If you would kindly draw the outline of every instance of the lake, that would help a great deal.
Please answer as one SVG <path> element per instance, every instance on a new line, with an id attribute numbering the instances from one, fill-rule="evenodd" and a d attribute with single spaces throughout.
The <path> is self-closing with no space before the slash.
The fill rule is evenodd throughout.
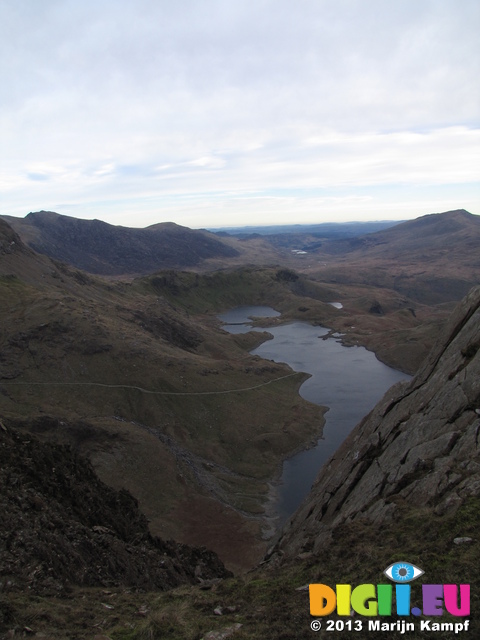
<path id="1" fill-rule="evenodd" d="M 309 373 L 311 377 L 301 385 L 299 392 L 304 399 L 329 408 L 325 416 L 326 422 L 322 434 L 315 447 L 302 451 L 284 461 L 281 477 L 277 490 L 274 510 L 281 524 L 295 511 L 308 493 L 321 467 L 335 451 L 354 427 L 374 406 L 394 383 L 411 379 L 408 375 L 391 368 L 379 361 L 373 353 L 360 346 L 344 347 L 336 336 L 323 339 L 330 329 L 299 321 L 271 327 L 254 327 L 259 331 L 267 331 L 274 337 L 250 352 L 268 360 L 287 363 L 293 370 Z M 257 306 L 244 306 L 218 316 L 225 323 L 223 328 L 233 334 L 252 330 L 250 317 L 272 317 L 281 315 L 271 307 Z"/>

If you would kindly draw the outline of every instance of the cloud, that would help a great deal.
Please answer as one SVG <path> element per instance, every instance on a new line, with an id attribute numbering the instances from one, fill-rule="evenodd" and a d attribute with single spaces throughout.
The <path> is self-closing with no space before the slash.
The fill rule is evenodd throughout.
<path id="1" fill-rule="evenodd" d="M 0 183 L 6 194 L 3 213 L 21 214 L 44 206 L 45 198 L 72 206 L 87 202 L 95 217 L 115 219 L 114 206 L 130 210 L 136 201 L 150 222 L 162 201 L 168 200 L 171 211 L 185 220 L 187 198 L 193 219 L 219 209 L 218 193 L 222 194 L 224 216 L 239 215 L 241 197 L 262 196 L 248 215 L 274 217 L 274 209 L 261 209 L 272 189 L 304 190 L 303 196 L 284 203 L 286 213 L 295 203 L 299 208 L 294 216 L 312 215 L 311 190 L 369 189 L 374 203 L 384 185 L 459 185 L 477 184 L 480 53 L 477 45 L 480 10 L 477 0 L 403 0 L 400 4 L 379 0 L 239 0 L 178 0 L 100 0 L 4 1 L 0 8 L 0 60 L 2 79 L 0 102 Z M 469 202 L 478 208 L 479 192 L 468 186 Z M 363 202 L 350 193 L 348 202 Z"/>

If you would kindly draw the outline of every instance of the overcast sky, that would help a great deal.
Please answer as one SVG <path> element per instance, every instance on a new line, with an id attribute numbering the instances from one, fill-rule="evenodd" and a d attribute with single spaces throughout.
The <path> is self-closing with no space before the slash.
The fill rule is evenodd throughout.
<path id="1" fill-rule="evenodd" d="M 42 209 L 82 218 L 98 218 L 114 224 L 139 227 L 167 220 L 195 228 L 202 227 L 376 219 L 405 219 L 461 207 L 480 215 L 480 1 L 473 0 L 0 0 L 0 214 L 20 216 Z"/>

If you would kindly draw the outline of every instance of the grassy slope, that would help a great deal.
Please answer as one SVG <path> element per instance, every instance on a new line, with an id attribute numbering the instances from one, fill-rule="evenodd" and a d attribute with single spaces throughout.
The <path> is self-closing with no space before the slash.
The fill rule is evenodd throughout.
<path id="1" fill-rule="evenodd" d="M 335 532 L 334 541 L 321 557 L 297 558 L 289 565 L 280 569 L 264 566 L 244 576 L 226 580 L 206 591 L 198 587 L 182 587 L 166 593 L 138 593 L 117 589 L 74 590 L 61 598 L 45 598 L 13 593 L 2 595 L 5 628 L 20 628 L 27 626 L 35 632 L 47 632 L 50 639 L 89 640 L 97 633 L 104 634 L 112 640 L 147 640 L 174 639 L 197 640 L 212 630 L 219 630 L 242 624 L 233 637 L 239 640 L 282 640 L 311 637 L 308 591 L 300 588 L 310 583 L 322 583 L 333 586 L 337 583 L 356 585 L 366 583 L 379 584 L 388 582 L 381 572 L 392 563 L 404 558 L 423 569 L 426 573 L 412 584 L 412 606 L 420 604 L 420 583 L 471 583 L 471 609 L 469 637 L 476 637 L 480 629 L 477 615 L 479 604 L 478 542 L 475 537 L 478 530 L 479 499 L 471 499 L 456 513 L 439 517 L 418 507 L 406 506 L 400 518 L 381 530 L 357 521 Z M 364 628 L 364 632 L 342 631 L 340 638 L 364 638 L 372 637 Z M 471 536 L 473 543 L 455 545 L 452 540 L 458 536 Z M 418 629 L 409 638 L 440 637 L 438 633 L 420 633 Z M 382 636 L 396 639 L 404 636 L 394 631 Z M 448 640 L 459 636 L 443 631 L 441 637 Z M 438 621 L 459 621 L 445 614 Z M 224 615 L 215 615 L 214 610 L 221 606 Z M 396 621 L 396 615 L 381 621 Z M 412 615 L 407 621 L 419 622 Z M 361 618 L 366 628 L 366 618 Z"/>
<path id="2" fill-rule="evenodd" d="M 253 346 L 255 338 L 219 335 L 206 313 L 245 303 L 269 303 L 283 311 L 285 317 L 299 316 L 347 332 L 346 340 L 370 342 L 371 349 L 381 339 L 391 351 L 395 335 L 403 335 L 404 345 L 413 337 L 427 348 L 431 330 L 424 321 L 432 318 L 430 306 L 415 304 L 415 316 L 408 310 L 413 302 L 395 291 L 358 284 L 278 282 L 275 270 L 251 270 L 235 275 L 224 273 L 197 279 L 195 274 L 161 274 L 160 281 L 140 280 L 130 286 L 101 284 L 74 271 L 47 268 L 41 273 L 22 265 L 23 283 L 6 272 L 1 281 L 2 317 L 2 368 L 9 367 L 8 338 L 41 325 L 41 320 L 70 322 L 77 340 L 67 345 L 68 332 L 56 331 L 47 341 L 38 334 L 22 347 L 22 356 L 14 359 L 22 376 L 33 380 L 64 377 L 71 380 L 110 379 L 122 384 L 126 379 L 145 386 L 162 383 L 162 389 L 207 389 L 276 377 L 275 371 L 259 371 L 265 365 L 249 358 L 244 348 Z M 360 524 L 337 531 L 334 544 L 322 558 L 297 559 L 289 568 L 261 570 L 221 584 L 214 590 L 183 589 L 166 594 L 133 594 L 122 591 L 74 591 L 61 601 L 19 594 L 2 594 L 4 628 L 28 626 L 53 638 L 90 638 L 103 631 L 114 640 L 150 638 L 200 638 L 207 630 L 242 623 L 237 638 L 301 638 L 309 636 L 308 595 L 294 589 L 311 581 L 357 583 L 378 580 L 385 566 L 401 558 L 414 562 L 427 572 L 418 582 L 470 582 L 478 599 L 478 543 L 456 546 L 451 543 L 455 536 L 475 535 L 478 528 L 478 504 L 472 501 L 456 514 L 439 518 L 415 508 L 406 508 L 402 518 L 380 532 Z M 210 441 L 205 425 L 219 408 L 215 403 L 203 405 L 207 413 L 199 417 L 199 403 L 185 404 L 185 398 L 146 398 L 131 390 L 65 389 L 46 394 L 30 387 L 21 392 L 1 383 L 2 413 L 9 416 L 50 413 L 67 417 L 67 431 L 57 424 L 42 427 L 45 437 L 66 438 L 92 457 L 98 470 L 114 484 L 129 481 L 143 506 L 151 504 L 160 530 L 180 518 L 197 536 L 196 524 L 209 516 L 216 531 L 221 523 L 241 555 L 251 548 L 253 537 L 250 523 L 199 490 L 190 465 L 199 459 L 181 459 L 182 452 L 167 446 L 145 427 L 162 425 L 166 433 L 180 434 L 180 445 L 196 443 L 194 452 L 198 457 L 211 448 L 220 461 L 226 435 L 217 433 Z M 170 313 L 179 313 L 184 323 L 194 313 L 206 337 L 193 354 L 173 346 L 140 325 L 151 315 L 161 295 Z M 245 406 L 243 395 L 219 407 L 225 427 L 237 419 L 230 444 L 238 445 L 239 430 L 245 422 L 236 408 Z M 101 347 L 110 344 L 110 334 L 123 337 L 108 350 L 95 352 L 88 340 Z M 96 428 L 86 436 L 79 433 L 78 422 L 84 420 Z M 212 614 L 218 604 L 237 608 L 221 617 Z M 297 401 L 295 377 L 282 383 Z M 345 307 L 340 313 L 321 301 L 341 300 Z M 277 393 L 259 397 L 259 403 L 270 402 L 275 412 Z M 300 402 L 308 431 L 312 423 L 307 408 Z M 251 448 L 265 463 L 265 454 L 257 442 Z M 379 301 L 385 314 L 379 316 L 370 309 Z M 448 309 L 439 307 L 434 317 L 440 322 Z M 87 354 L 77 348 L 84 338 L 87 342 Z M 175 524 L 168 530 L 175 536 L 180 525 Z M 478 600 L 472 602 L 472 611 L 478 611 Z M 142 415 L 143 426 L 132 416 Z M 203 530 L 207 541 L 213 532 Z M 275 389 L 271 384 L 260 393 Z M 269 421 L 278 424 L 272 412 Z M 224 355 L 234 353 L 233 362 Z"/>
<path id="3" fill-rule="evenodd" d="M 113 285 L 63 267 L 51 268 L 47 278 L 15 278 L 8 274 L 0 279 L 2 335 L 0 364 L 2 417 L 13 421 L 17 418 L 30 420 L 30 427 L 48 438 L 72 444 L 92 460 L 101 478 L 116 488 L 126 486 L 137 496 L 154 532 L 197 544 L 207 544 L 212 535 L 208 524 L 214 521 L 220 533 L 213 544 L 232 566 L 252 566 L 261 554 L 262 503 L 282 458 L 321 432 L 323 410 L 302 400 L 296 392 L 303 378 L 301 374 L 277 380 L 293 373 L 287 367 L 251 357 L 245 349 L 259 339 L 223 333 L 211 318 L 190 318 L 185 303 L 174 305 L 148 281 Z M 267 300 L 296 299 L 273 272 L 259 274 L 226 278 L 222 286 L 205 286 L 198 299 L 210 304 L 206 290 L 217 291 L 214 303 L 224 309 L 232 304 L 259 300 L 265 293 Z M 232 549 L 231 535 L 237 535 L 242 554 Z"/>
<path id="4" fill-rule="evenodd" d="M 419 343 L 427 350 L 430 334 L 418 304 L 415 317 L 408 309 L 411 302 L 393 293 L 381 292 L 382 317 L 369 311 L 378 294 L 367 288 L 338 288 L 309 281 L 284 269 L 255 267 L 204 274 L 164 272 L 128 283 L 109 283 L 36 256 L 35 269 L 30 255 L 8 268 L 21 274 L 21 279 L 5 274 L 0 280 L 2 335 L 0 373 L 3 377 L 2 414 L 10 418 L 55 416 L 58 424 L 43 429 L 43 436 L 71 443 L 90 458 L 101 478 L 118 489 L 125 485 L 135 494 L 149 519 L 154 533 L 194 544 L 212 546 L 233 569 L 253 565 L 263 553 L 261 506 L 282 458 L 320 433 L 323 411 L 303 401 L 296 392 L 303 378 L 300 374 L 257 389 L 235 393 L 204 395 L 154 395 L 127 386 L 167 393 L 197 393 L 248 389 L 291 373 L 288 368 L 247 355 L 261 335 L 235 336 L 219 331 L 214 313 L 242 304 L 270 304 L 282 312 L 282 321 L 297 318 L 326 325 L 344 333 L 346 344 L 362 343 L 377 351 L 386 362 L 411 365 L 404 356 L 410 351 L 418 361 Z M 79 440 L 72 426 L 80 422 L 93 426 Z M 337 310 L 325 302 L 342 299 L 345 309 Z M 65 386 L 23 383 L 68 382 Z M 125 385 L 116 388 L 95 386 L 89 384 Z"/>

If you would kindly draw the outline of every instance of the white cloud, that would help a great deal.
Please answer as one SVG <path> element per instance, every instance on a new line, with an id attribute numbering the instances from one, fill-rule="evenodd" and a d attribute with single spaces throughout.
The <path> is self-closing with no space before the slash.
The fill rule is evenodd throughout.
<path id="1" fill-rule="evenodd" d="M 225 224 L 238 224 L 231 216 L 273 222 L 279 214 L 299 219 L 322 214 L 324 201 L 311 194 L 322 189 L 325 197 L 344 204 L 350 216 L 363 215 L 365 200 L 341 190 L 369 189 L 368 202 L 387 207 L 396 201 L 383 199 L 385 185 L 396 185 L 398 198 L 406 186 L 451 185 L 479 212 L 478 168 L 480 92 L 480 53 L 478 43 L 480 6 L 476 0 L 407 0 L 398 3 L 375 0 L 205 0 L 200 3 L 195 0 L 86 0 L 80 4 L 74 0 L 5 0 L 0 7 L 0 136 L 0 184 L 3 192 L 2 213 L 19 215 L 60 202 L 81 214 L 114 222 L 122 211 L 142 211 L 130 223 L 155 222 L 155 214 L 179 216 L 175 221 L 198 220 L 198 227 L 210 224 L 210 217 L 226 216 Z M 434 201 L 413 199 L 409 215 L 417 215 Z M 273 206 L 267 205 L 273 189 L 283 191 Z M 293 200 L 284 195 L 289 191 L 297 192 Z"/>

